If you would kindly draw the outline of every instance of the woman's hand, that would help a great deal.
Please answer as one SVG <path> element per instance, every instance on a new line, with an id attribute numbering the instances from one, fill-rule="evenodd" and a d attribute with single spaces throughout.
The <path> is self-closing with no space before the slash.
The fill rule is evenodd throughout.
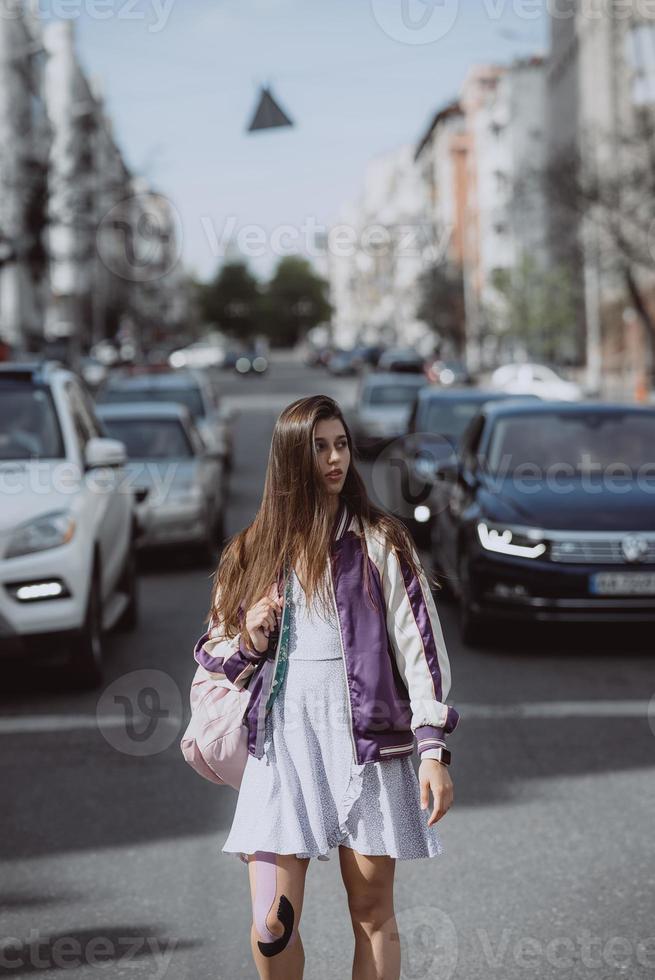
<path id="1" fill-rule="evenodd" d="M 281 609 L 281 603 L 279 599 L 274 599 L 267 595 L 260 600 L 247 611 L 245 619 L 245 627 L 249 634 L 254 647 L 257 652 L 262 654 L 266 652 L 268 645 L 269 633 L 276 627 Z"/>
<path id="2" fill-rule="evenodd" d="M 419 768 L 419 778 L 421 798 L 421 809 L 425 810 L 429 804 L 429 789 L 432 793 L 434 806 L 428 821 L 428 826 L 432 826 L 445 814 L 452 804 L 453 800 L 453 785 L 447 767 L 436 759 L 428 759 L 421 760 Z"/>

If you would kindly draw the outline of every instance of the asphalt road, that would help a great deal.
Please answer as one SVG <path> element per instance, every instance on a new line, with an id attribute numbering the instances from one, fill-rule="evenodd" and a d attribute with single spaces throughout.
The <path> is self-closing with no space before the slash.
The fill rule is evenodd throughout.
<path id="1" fill-rule="evenodd" d="M 655 679 L 652 632 L 503 630 L 493 648 L 471 649 L 459 642 L 455 608 L 438 600 L 454 676 L 450 700 L 461 711 L 461 724 L 451 739 L 455 804 L 439 825 L 446 853 L 430 861 L 398 862 L 396 877 L 396 912 L 403 945 L 403 978 L 450 980 L 652 977 L 655 971 L 655 778 Z M 204 782 L 184 764 L 179 748 L 194 665 L 191 648 L 204 625 L 212 572 L 172 555 L 143 565 L 141 581 L 143 618 L 137 633 L 108 638 L 107 686 L 99 693 L 71 693 L 60 670 L 23 667 L 4 672 L 0 703 L 0 785 L 2 789 L 2 832 L 0 836 L 0 972 L 15 978 L 68 968 L 84 980 L 98 976 L 184 980 L 239 980 L 256 976 L 249 950 L 249 893 L 245 865 L 220 850 L 231 823 L 236 793 Z M 225 391 L 238 409 L 236 459 L 227 529 L 230 534 L 252 519 L 259 501 L 274 419 L 286 403 L 303 394 L 326 391 L 348 407 L 355 384 L 279 359 L 265 379 L 227 377 Z M 330 862 L 311 862 L 302 926 L 309 980 L 347 980 L 354 946 L 335 851 Z M 361 468 L 379 499 L 384 478 L 369 464 Z"/>

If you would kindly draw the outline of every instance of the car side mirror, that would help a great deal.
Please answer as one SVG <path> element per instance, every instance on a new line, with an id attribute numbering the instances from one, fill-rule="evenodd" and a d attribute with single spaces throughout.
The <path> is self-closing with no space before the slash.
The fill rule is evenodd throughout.
<path id="1" fill-rule="evenodd" d="M 118 440 L 102 437 L 92 437 L 86 444 L 84 456 L 86 469 L 124 466 L 127 462 L 127 451 L 124 443 Z"/>

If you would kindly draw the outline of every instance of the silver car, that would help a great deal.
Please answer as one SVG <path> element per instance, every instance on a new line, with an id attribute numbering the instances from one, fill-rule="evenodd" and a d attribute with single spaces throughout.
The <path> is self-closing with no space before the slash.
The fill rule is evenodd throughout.
<path id="1" fill-rule="evenodd" d="M 125 444 L 128 455 L 127 473 L 129 482 L 136 495 L 139 530 L 138 545 L 140 549 L 181 544 L 197 546 L 202 560 L 214 561 L 223 542 L 226 498 L 226 480 L 221 456 L 204 443 L 188 409 L 177 403 L 128 403 L 97 406 L 97 414 L 107 434 Z"/>
<path id="2" fill-rule="evenodd" d="M 222 455 L 225 468 L 228 472 L 232 467 L 233 447 L 232 422 L 235 411 L 221 404 L 217 384 L 208 372 L 200 370 L 148 368 L 140 367 L 112 375 L 98 393 L 97 400 L 99 404 L 115 404 L 127 402 L 178 402 L 188 408 L 204 441 L 210 449 Z"/>
<path id="3" fill-rule="evenodd" d="M 355 442 L 359 451 L 363 454 L 380 447 L 405 434 L 411 412 L 417 392 L 428 383 L 423 375 L 404 373 L 375 373 L 365 374 L 359 386 L 353 425 Z"/>

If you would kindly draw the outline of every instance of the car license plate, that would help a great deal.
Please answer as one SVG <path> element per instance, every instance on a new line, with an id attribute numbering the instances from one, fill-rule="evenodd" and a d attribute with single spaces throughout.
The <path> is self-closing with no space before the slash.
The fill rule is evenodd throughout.
<path id="1" fill-rule="evenodd" d="M 597 595 L 655 595 L 655 573 L 649 572 L 594 573 L 590 578 L 590 592 Z"/>

